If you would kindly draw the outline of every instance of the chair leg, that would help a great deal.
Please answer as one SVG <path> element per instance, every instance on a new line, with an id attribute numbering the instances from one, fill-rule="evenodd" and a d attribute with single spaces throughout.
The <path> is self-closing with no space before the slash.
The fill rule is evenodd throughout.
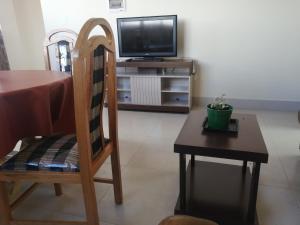
<path id="1" fill-rule="evenodd" d="M 62 188 L 61 184 L 57 183 L 54 183 L 55 195 L 57 196 L 61 196 L 62 194 Z"/>
<path id="2" fill-rule="evenodd" d="M 84 198 L 85 206 L 87 221 L 87 225 L 99 225 L 99 219 L 97 207 L 97 203 L 95 189 L 94 184 L 92 179 L 86 178 L 87 179 L 82 179 L 83 196 Z"/>
<path id="3" fill-rule="evenodd" d="M 115 148 L 112 153 L 111 156 L 111 163 L 112 169 L 113 183 L 115 200 L 116 204 L 122 204 L 123 200 L 122 186 L 121 173 L 120 162 L 119 153 L 119 149 L 117 148 Z"/>
<path id="4" fill-rule="evenodd" d="M 0 182 L 0 217 L 0 225 L 9 225 L 11 220 L 11 211 L 8 198 L 8 194 L 6 189 L 5 184 L 4 182 Z"/>

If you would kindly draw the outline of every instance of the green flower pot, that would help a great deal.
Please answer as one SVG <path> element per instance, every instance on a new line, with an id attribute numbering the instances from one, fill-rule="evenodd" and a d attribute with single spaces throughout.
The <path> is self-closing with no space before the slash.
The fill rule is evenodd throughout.
<path id="1" fill-rule="evenodd" d="M 208 127 L 212 129 L 218 129 L 222 130 L 223 129 L 227 129 L 229 124 L 233 108 L 232 106 L 228 105 L 226 106 L 229 106 L 229 109 L 223 110 L 218 110 L 210 108 L 210 103 L 207 107 L 208 121 Z"/>

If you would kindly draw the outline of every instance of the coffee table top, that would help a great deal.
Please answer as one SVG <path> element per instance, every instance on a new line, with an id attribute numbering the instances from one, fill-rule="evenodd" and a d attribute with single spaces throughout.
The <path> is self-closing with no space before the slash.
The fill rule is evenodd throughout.
<path id="1" fill-rule="evenodd" d="M 205 110 L 196 110 L 191 112 L 177 138 L 174 145 L 174 153 L 191 154 L 197 155 L 232 159 L 252 161 L 266 163 L 268 162 L 268 152 L 255 115 L 245 114 L 239 114 L 233 113 L 232 118 L 239 120 L 239 131 L 236 135 L 228 133 L 207 131 L 203 131 L 202 124 L 207 114 Z"/>

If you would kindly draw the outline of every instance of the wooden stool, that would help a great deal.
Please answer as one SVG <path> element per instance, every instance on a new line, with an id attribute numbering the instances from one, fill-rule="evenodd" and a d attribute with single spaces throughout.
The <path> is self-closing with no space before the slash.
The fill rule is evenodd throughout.
<path id="1" fill-rule="evenodd" d="M 175 215 L 177 216 L 171 216 L 166 218 L 159 223 L 159 225 L 218 225 L 217 223 L 204 219 L 197 218 L 189 216 L 179 215 Z"/>

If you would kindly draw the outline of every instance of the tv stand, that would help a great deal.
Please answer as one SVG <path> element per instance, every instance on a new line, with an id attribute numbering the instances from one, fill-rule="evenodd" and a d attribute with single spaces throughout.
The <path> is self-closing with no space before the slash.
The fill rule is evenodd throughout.
<path id="1" fill-rule="evenodd" d="M 126 62 L 160 62 L 164 61 L 164 58 L 151 57 L 147 58 L 149 57 L 145 58 L 131 58 L 126 60 Z"/>
<path id="2" fill-rule="evenodd" d="M 174 112 L 185 113 L 189 112 L 192 104 L 191 98 L 192 82 L 191 76 L 193 69 L 193 60 L 175 59 L 166 59 L 163 61 L 137 61 L 133 60 L 127 61 L 121 61 L 117 62 L 117 86 L 118 108 L 128 110 L 154 111 L 167 112 Z"/>

